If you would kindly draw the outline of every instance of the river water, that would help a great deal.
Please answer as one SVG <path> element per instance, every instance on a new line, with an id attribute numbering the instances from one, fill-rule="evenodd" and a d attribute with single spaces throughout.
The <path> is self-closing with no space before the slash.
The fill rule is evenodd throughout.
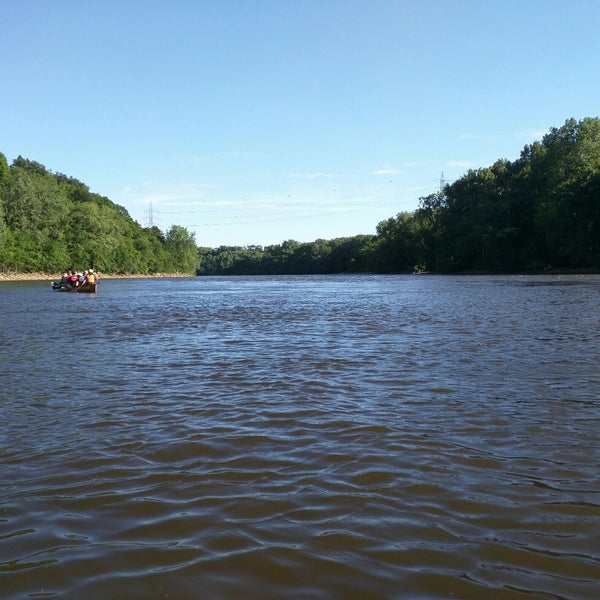
<path id="1" fill-rule="evenodd" d="M 98 295 L 56 293 L 42 282 L 0 283 L 0 597 L 4 600 L 28 598 L 109 599 L 210 599 L 597 598 L 600 575 L 600 276 L 319 276 L 285 277 L 101 280 Z"/>

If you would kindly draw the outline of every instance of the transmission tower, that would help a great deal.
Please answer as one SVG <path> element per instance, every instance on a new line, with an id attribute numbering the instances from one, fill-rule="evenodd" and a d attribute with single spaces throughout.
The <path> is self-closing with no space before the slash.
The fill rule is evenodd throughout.
<path id="1" fill-rule="evenodd" d="M 153 209 L 152 202 L 150 202 L 147 211 L 146 210 L 147 216 L 148 228 L 152 228 L 154 226 Z"/>

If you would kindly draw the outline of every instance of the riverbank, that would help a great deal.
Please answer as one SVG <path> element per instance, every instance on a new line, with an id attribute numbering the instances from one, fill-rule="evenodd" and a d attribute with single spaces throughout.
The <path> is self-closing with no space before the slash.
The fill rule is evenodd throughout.
<path id="1" fill-rule="evenodd" d="M 549 268 L 544 270 L 520 271 L 509 273 L 490 273 L 482 271 L 475 271 L 451 273 L 437 272 L 415 272 L 412 274 L 421 275 L 453 275 L 472 276 L 515 275 L 590 275 L 600 273 L 595 269 L 553 269 Z M 15 281 L 56 281 L 60 280 L 62 274 L 28 273 L 4 272 L 0 271 L 0 282 Z M 143 274 L 107 274 L 96 271 L 99 280 L 114 279 L 164 278 L 191 278 L 197 276 L 186 273 L 165 273 Z M 397 273 L 396 274 L 406 275 L 410 273 Z"/>
<path id="2" fill-rule="evenodd" d="M 51 281 L 60 280 L 62 274 L 28 273 L 0 272 L 0 281 Z M 195 277 L 186 273 L 166 273 L 144 274 L 105 274 L 97 271 L 98 280 L 109 279 L 126 279 L 149 278 L 178 278 Z"/>

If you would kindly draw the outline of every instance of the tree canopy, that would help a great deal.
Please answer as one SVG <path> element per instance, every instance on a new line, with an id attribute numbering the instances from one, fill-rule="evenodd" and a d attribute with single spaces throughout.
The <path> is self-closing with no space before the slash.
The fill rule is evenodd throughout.
<path id="1" fill-rule="evenodd" d="M 158 228 L 143 228 L 131 218 L 125 208 L 98 194 L 92 193 L 86 185 L 74 178 L 47 170 L 42 164 L 19 156 L 9 167 L 4 155 L 0 153 L 0 269 L 6 271 L 55 273 L 70 268 L 95 268 L 104 272 L 119 273 L 194 272 L 197 266 L 197 248 L 193 234 L 179 226 L 173 226 L 164 236 Z"/>
<path id="2" fill-rule="evenodd" d="M 374 234 L 302 243 L 292 240 L 270 246 L 198 248 L 193 235 L 177 224 L 164 234 L 157 227 L 143 228 L 131 218 L 125 209 L 102 196 L 90 192 L 87 186 L 72 177 L 48 171 L 41 163 L 18 157 L 9 168 L 5 157 L 0 153 L 0 270 L 57 272 L 71 265 L 83 265 L 110 272 L 143 273 L 178 271 L 202 275 L 261 274 L 306 274 L 370 272 L 388 273 L 420 271 L 455 272 L 509 272 L 554 269 L 600 271 L 600 118 L 586 118 L 580 121 L 569 118 L 561 128 L 552 128 L 541 140 L 525 146 L 517 160 L 500 159 L 488 167 L 471 170 L 438 192 L 419 199 L 419 206 L 414 212 L 402 212 L 379 223 Z"/>
<path id="3" fill-rule="evenodd" d="M 200 249 L 200 273 L 284 272 L 288 273 L 369 271 L 386 273 L 419 270 L 443 272 L 508 272 L 553 269 L 571 269 L 600 270 L 600 119 L 587 118 L 580 121 L 569 119 L 561 128 L 552 128 L 542 139 L 524 147 L 519 158 L 513 161 L 499 159 L 491 166 L 469 171 L 459 179 L 438 192 L 420 199 L 419 208 L 413 212 L 402 212 L 378 224 L 375 235 L 305 244 L 289 241 L 279 248 L 238 248 Z M 335 255 L 339 260 L 329 260 Z"/>
<path id="4" fill-rule="evenodd" d="M 600 119 L 587 118 L 580 121 L 571 118 L 560 128 L 553 128 L 541 140 L 525 147 L 516 161 L 498 160 L 492 166 L 469 172 L 446 189 L 439 200 L 432 251 L 432 268 L 447 270 L 480 270 L 503 271 L 551 268 L 580 269 L 600 269 Z"/>

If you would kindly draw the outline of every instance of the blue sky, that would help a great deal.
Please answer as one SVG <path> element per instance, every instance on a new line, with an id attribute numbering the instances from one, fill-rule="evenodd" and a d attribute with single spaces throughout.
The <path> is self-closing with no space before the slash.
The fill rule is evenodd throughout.
<path id="1" fill-rule="evenodd" d="M 378 222 L 418 206 L 419 197 L 438 191 L 441 174 L 451 182 L 471 168 L 486 167 L 499 158 L 516 159 L 523 147 L 570 118 L 599 117 L 600 85 L 600 3 L 596 0 L 196 0 L 105 0 L 93 3 L 79 0 L 3 0 L 2 5 L 0 92 L 0 150 L 11 163 L 18 154 L 85 182 L 92 190 L 123 206 L 144 227 L 151 221 L 165 231 L 174 223 L 194 232 L 199 246 L 273 244 L 290 239 L 305 241 L 374 233 Z"/>

